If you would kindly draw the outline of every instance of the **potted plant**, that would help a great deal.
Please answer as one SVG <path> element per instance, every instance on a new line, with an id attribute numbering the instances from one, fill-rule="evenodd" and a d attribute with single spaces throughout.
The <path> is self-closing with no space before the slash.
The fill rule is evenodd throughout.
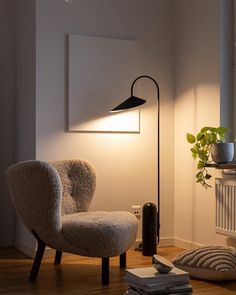
<path id="1" fill-rule="evenodd" d="M 196 182 L 202 184 L 206 189 L 211 186 L 207 182 L 212 176 L 208 172 L 206 166 L 213 161 L 217 163 L 227 163 L 232 161 L 234 156 L 234 143 L 225 143 L 225 135 L 230 129 L 223 127 L 204 127 L 195 135 L 188 133 L 186 134 L 187 140 L 192 146 L 191 151 L 193 159 L 198 159 L 197 168 L 196 178 Z"/>

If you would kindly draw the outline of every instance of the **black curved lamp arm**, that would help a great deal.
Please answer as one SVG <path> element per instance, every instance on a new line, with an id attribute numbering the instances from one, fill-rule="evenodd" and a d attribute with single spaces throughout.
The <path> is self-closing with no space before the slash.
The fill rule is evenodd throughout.
<path id="1" fill-rule="evenodd" d="M 157 222 L 158 220 L 157 229 L 158 233 L 157 235 L 158 239 L 158 243 L 159 243 L 160 237 L 160 92 L 158 83 L 150 76 L 146 75 L 141 75 L 134 80 L 131 86 L 131 98 L 133 95 L 133 91 L 134 85 L 139 79 L 143 78 L 147 78 L 153 81 L 156 86 L 157 90 L 157 170 L 158 174 L 157 179 L 157 200 L 158 202 L 157 207 L 158 215 Z"/>
<path id="2" fill-rule="evenodd" d="M 159 99 L 159 91 L 160 93 L 159 88 L 159 86 L 157 82 L 156 83 L 155 79 L 150 76 L 146 75 L 142 75 L 138 77 L 133 81 L 133 82 L 131 86 L 131 96 L 133 96 L 133 89 L 134 85 L 136 82 L 138 80 L 142 78 L 147 78 L 152 80 L 156 86 L 157 87 L 157 91 L 158 101 Z"/>

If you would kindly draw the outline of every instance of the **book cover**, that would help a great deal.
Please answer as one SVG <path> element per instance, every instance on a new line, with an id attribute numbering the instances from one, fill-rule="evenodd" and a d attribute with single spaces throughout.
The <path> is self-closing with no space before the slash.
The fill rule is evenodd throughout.
<path id="1" fill-rule="evenodd" d="M 138 288 L 136 289 L 141 289 L 144 291 L 148 292 L 152 292 L 157 291 L 164 290 L 176 287 L 181 287 L 185 286 L 189 284 L 189 280 L 188 279 L 184 280 L 186 279 L 177 282 L 173 282 L 157 283 L 142 284 L 133 281 L 124 277 L 125 282 L 131 287 Z"/>
<path id="2" fill-rule="evenodd" d="M 148 292 L 144 290 L 132 287 L 129 288 L 129 290 L 132 290 L 138 294 L 147 295 L 159 295 L 164 294 L 176 294 L 180 295 L 184 294 L 184 295 L 188 294 L 192 294 L 192 286 L 188 284 L 186 285 L 181 286 L 170 288 L 169 288 L 162 290 L 152 292 Z"/>
<path id="3" fill-rule="evenodd" d="M 148 267 L 144 268 L 141 268 L 127 269 L 125 275 L 126 278 L 138 283 L 142 285 L 149 284 L 153 283 L 158 284 L 170 282 L 176 282 L 181 281 L 188 282 L 189 280 L 189 276 L 188 272 L 187 272 L 175 267 L 168 273 L 160 273 L 153 267 Z"/>

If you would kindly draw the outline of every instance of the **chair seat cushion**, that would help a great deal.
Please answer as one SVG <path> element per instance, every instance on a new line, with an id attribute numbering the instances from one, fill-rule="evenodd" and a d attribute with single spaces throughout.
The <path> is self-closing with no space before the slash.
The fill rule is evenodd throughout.
<path id="1" fill-rule="evenodd" d="M 173 264 L 177 267 L 189 272 L 190 276 L 194 278 L 205 280 L 217 281 L 221 281 L 236 280 L 236 252 L 233 247 L 213 246 L 205 246 L 185 251 L 181 253 L 174 259 Z"/>
<path id="2" fill-rule="evenodd" d="M 80 249 L 80 255 L 98 257 L 108 257 L 120 255 L 126 251 L 135 242 L 137 231 L 137 220 L 135 216 L 129 212 L 119 211 L 112 212 L 94 211 L 89 212 L 82 212 L 73 214 L 69 214 L 62 217 L 62 233 L 65 239 Z"/>

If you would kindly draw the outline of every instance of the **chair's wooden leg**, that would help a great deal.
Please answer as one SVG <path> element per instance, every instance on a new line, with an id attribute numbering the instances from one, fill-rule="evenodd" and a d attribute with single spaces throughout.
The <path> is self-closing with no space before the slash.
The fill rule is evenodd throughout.
<path id="1" fill-rule="evenodd" d="M 37 240 L 38 245 L 37 248 L 36 257 L 35 255 L 34 261 L 32 266 L 31 271 L 29 278 L 30 281 L 35 281 L 37 277 L 38 273 L 41 263 L 45 248 L 46 244 L 38 237 L 36 233 L 34 233 L 35 236 Z"/>
<path id="2" fill-rule="evenodd" d="M 103 257 L 102 260 L 102 285 L 108 285 L 109 283 L 109 257 Z"/>
<path id="3" fill-rule="evenodd" d="M 126 267 L 126 252 L 125 252 L 121 254 L 120 257 L 120 268 L 125 269 Z"/>
<path id="4" fill-rule="evenodd" d="M 55 256 L 54 263 L 55 265 L 60 264 L 62 255 L 62 252 L 57 250 Z"/>

